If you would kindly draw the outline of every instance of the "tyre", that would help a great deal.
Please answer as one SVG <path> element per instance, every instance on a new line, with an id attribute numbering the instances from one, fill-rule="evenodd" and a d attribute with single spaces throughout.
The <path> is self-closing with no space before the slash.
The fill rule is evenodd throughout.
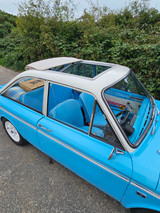
<path id="1" fill-rule="evenodd" d="M 8 120 L 4 118 L 2 120 L 3 126 L 7 134 L 13 142 L 17 145 L 23 146 L 27 144 L 27 142 L 20 134 L 12 123 Z"/>
<path id="2" fill-rule="evenodd" d="M 131 209 L 130 212 L 133 213 L 158 213 L 158 211 L 155 211 L 150 209 L 146 209 L 136 208 L 138 209 L 134 208 L 136 209 Z"/>

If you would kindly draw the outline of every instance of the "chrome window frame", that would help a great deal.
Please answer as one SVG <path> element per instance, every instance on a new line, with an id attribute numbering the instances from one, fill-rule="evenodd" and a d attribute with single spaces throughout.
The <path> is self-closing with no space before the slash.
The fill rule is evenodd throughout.
<path id="1" fill-rule="evenodd" d="M 112 145 L 114 148 L 114 145 L 110 143 L 108 143 L 105 139 L 98 137 L 97 137 L 92 134 L 91 133 L 92 126 L 95 113 L 95 111 L 94 107 L 97 105 L 99 106 L 101 110 L 105 117 L 105 118 L 109 124 L 112 130 L 116 136 L 119 141 L 120 145 L 120 146 L 116 147 L 118 148 L 124 150 L 122 151 L 127 151 L 123 145 L 120 140 L 118 136 L 112 127 L 112 126 L 108 119 L 103 110 L 100 106 L 99 102 L 96 96 L 88 91 L 83 90 L 83 89 L 72 87 L 69 85 L 62 84 L 58 82 L 51 81 L 47 81 L 46 87 L 47 85 L 48 87 L 46 90 L 48 95 L 47 96 L 47 100 L 46 105 L 47 109 L 46 114 L 45 116 L 51 119 L 61 123 L 72 128 L 80 131 L 90 136 L 99 140 L 104 143 L 109 144 L 107 145 Z M 50 83 L 51 83 L 62 86 L 72 89 L 73 89 L 80 92 L 84 92 L 88 94 L 93 96 L 94 98 L 94 103 L 92 111 L 92 115 L 91 116 L 89 128 L 88 132 L 86 132 L 82 130 L 71 125 L 67 124 L 66 123 L 55 119 L 48 116 L 48 108 L 49 92 L 49 88 Z"/>

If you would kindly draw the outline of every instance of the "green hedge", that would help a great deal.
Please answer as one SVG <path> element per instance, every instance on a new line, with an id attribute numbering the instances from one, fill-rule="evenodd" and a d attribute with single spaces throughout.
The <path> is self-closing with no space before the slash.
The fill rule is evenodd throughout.
<path id="1" fill-rule="evenodd" d="M 19 7 L 19 14 L 16 18 L 16 25 L 15 22 L 15 17 L 0 11 L 0 24 L 6 27 L 0 27 L 0 64 L 16 70 L 24 70 L 25 65 L 31 62 L 45 58 L 61 56 L 71 56 L 79 58 L 95 60 L 116 63 L 130 67 L 137 75 L 154 97 L 160 99 L 160 12 L 153 8 L 148 8 L 146 1 L 135 1 L 127 7 L 120 11 L 110 11 L 107 7 L 100 8 L 93 4 L 91 5 L 91 9 L 87 11 L 85 10 L 83 14 L 80 18 L 74 18 L 74 14 L 75 10 L 72 4 L 64 4 L 60 1 L 53 1 L 53 3 L 46 3 L 42 0 L 38 1 L 31 0 L 27 3 L 22 3 Z"/>

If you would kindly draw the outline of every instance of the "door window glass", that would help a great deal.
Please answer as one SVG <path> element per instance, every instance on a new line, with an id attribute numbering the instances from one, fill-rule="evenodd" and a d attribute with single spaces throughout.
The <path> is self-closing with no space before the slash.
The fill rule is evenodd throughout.
<path id="1" fill-rule="evenodd" d="M 4 96 L 16 101 L 35 110 L 39 112 L 42 112 L 43 100 L 44 85 L 44 81 L 39 79 L 33 78 L 27 78 L 27 79 L 19 81 L 11 87 L 4 93 L 3 94 Z"/>
<path id="2" fill-rule="evenodd" d="M 94 101 L 94 97 L 92 95 L 82 92 L 77 91 L 71 88 L 51 83 L 50 83 L 49 87 L 48 108 L 48 113 L 47 113 L 49 117 L 73 127 L 80 130 L 88 133 L 89 129 L 89 126 L 93 108 Z"/>
<path id="3" fill-rule="evenodd" d="M 98 105 L 97 103 L 96 106 L 93 121 L 91 132 L 91 134 L 97 137 L 103 141 L 116 147 L 121 148 L 122 148 L 120 143 L 115 134 L 110 125 L 105 118 L 105 117 Z"/>

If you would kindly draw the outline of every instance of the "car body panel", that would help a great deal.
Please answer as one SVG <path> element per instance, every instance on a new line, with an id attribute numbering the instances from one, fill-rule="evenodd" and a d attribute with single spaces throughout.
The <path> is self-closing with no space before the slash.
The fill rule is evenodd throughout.
<path id="1" fill-rule="evenodd" d="M 45 127 L 45 129 L 49 129 L 51 131 L 46 131 L 38 126 L 38 133 L 39 139 L 41 146 L 41 150 L 74 172 L 88 181 L 113 197 L 120 201 L 128 185 L 132 172 L 132 165 L 131 161 L 130 156 L 126 151 L 125 154 L 115 156 L 115 154 L 111 160 L 107 160 L 113 148 L 112 146 L 98 140 L 92 137 L 85 133 L 59 122 L 47 117 L 43 117 L 39 122 L 38 125 Z"/>
<path id="2" fill-rule="evenodd" d="M 139 208 L 152 209 L 158 211 L 160 211 L 160 195 L 159 195 L 154 191 L 147 190 L 144 188 L 140 186 L 134 182 L 131 182 L 128 187 L 121 203 L 127 208 Z M 139 193 L 140 195 L 136 194 Z"/>
<path id="3" fill-rule="evenodd" d="M 160 122 L 159 115 L 157 115 L 154 120 L 152 126 L 148 132 L 148 133 L 144 140 L 138 148 L 131 155 L 133 162 L 133 174 L 132 178 L 133 182 L 134 180 L 139 184 L 140 184 L 146 188 L 151 190 L 155 190 L 157 186 L 157 182 L 159 178 L 160 170 L 159 161 L 160 163 L 160 155 L 158 152 L 160 149 Z M 156 132 L 152 133 L 154 129 L 155 127 L 155 131 Z M 160 106 L 159 104 L 160 102 L 155 102 Z M 143 167 L 143 171 L 142 173 L 142 169 Z"/>
<path id="4" fill-rule="evenodd" d="M 142 143 L 138 148 L 138 149 L 131 153 L 131 157 L 133 162 L 133 172 L 132 179 L 126 192 L 124 198 L 123 196 L 122 204 L 127 208 L 144 208 L 153 209 L 159 211 L 160 211 L 160 188 L 159 186 L 160 168 L 159 164 L 160 160 L 160 152 L 159 154 L 160 146 L 160 122 L 159 115 L 157 115 L 154 122 L 153 122 L 152 126 L 147 135 Z M 156 100 L 156 104 L 160 110 L 160 101 Z M 136 194 L 140 192 L 141 193 L 140 195 Z M 155 127 L 155 132 L 153 132 L 153 131 Z M 132 197 L 132 199 L 129 198 Z M 158 114 L 158 110 L 157 113 Z"/>
<path id="5" fill-rule="evenodd" d="M 37 123 L 43 116 L 43 115 L 37 112 L 32 110 L 25 106 L 11 100 L 7 98 L 0 95 L 0 104 L 1 102 L 0 109 L 0 117 L 4 117 L 8 119 L 17 129 L 22 136 L 24 138 L 32 144 L 38 148 L 39 148 L 39 143 L 37 139 L 37 126 L 36 128 Z"/>

